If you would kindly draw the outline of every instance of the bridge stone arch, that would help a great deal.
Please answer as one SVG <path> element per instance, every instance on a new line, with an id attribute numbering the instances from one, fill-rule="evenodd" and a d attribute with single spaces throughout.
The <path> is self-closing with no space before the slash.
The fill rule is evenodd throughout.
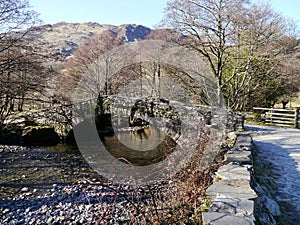
<path id="1" fill-rule="evenodd" d="M 126 68 L 132 65 L 137 65 L 142 62 L 150 62 L 161 64 L 170 65 L 180 70 L 187 78 L 191 80 L 200 87 L 205 94 L 206 107 L 208 107 L 212 118 L 212 125 L 206 124 L 206 127 L 213 136 L 209 143 L 209 148 L 201 166 L 205 166 L 211 162 L 218 153 L 218 146 L 224 132 L 226 115 L 222 97 L 218 88 L 218 84 L 204 62 L 200 60 L 197 54 L 182 47 L 167 42 L 159 41 L 143 41 L 125 45 L 114 49 L 101 56 L 94 62 L 89 67 L 78 86 L 73 99 L 74 105 L 92 99 L 96 99 L 103 90 L 107 89 L 107 82 L 113 79 L 117 79 L 122 68 Z M 168 101 L 168 105 L 177 113 L 180 121 L 180 130 L 170 135 L 170 130 L 166 127 L 158 127 L 177 140 L 178 144 L 176 148 L 166 159 L 152 165 L 142 166 L 133 166 L 127 163 L 122 162 L 109 154 L 99 137 L 97 131 L 96 124 L 92 122 L 87 128 L 83 129 L 74 130 L 76 140 L 80 150 L 89 163 L 101 174 L 110 178 L 118 180 L 122 180 L 130 177 L 134 179 L 138 182 L 147 182 L 168 177 L 175 173 L 185 165 L 199 144 L 198 142 L 200 137 L 204 119 L 203 106 L 201 111 L 190 96 L 190 85 L 184 85 L 185 77 L 180 81 L 168 76 L 163 78 L 164 85 L 160 87 L 160 93 L 159 97 Z M 123 113 L 129 117 L 134 104 L 133 100 L 149 98 L 149 91 L 141 92 L 136 91 L 138 85 L 142 82 L 146 83 L 146 80 L 139 78 L 126 82 L 123 88 L 119 88 L 114 95 L 112 118 Z M 73 119 L 77 121 L 86 119 L 86 115 L 84 115 L 74 107 L 73 114 Z M 115 107 L 117 104 L 125 106 L 120 112 L 120 107 Z M 95 115 L 91 114 L 91 121 L 95 121 Z M 118 129 L 123 128 L 114 126 Z"/>

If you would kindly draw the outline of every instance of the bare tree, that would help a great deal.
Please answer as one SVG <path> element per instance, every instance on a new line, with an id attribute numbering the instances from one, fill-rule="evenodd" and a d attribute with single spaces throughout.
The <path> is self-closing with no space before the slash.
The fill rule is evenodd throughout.
<path id="1" fill-rule="evenodd" d="M 34 26 L 40 23 L 38 18 L 38 14 L 34 11 L 30 9 L 29 1 L 25 0 L 4 0 L 0 2 L 0 43 L 1 47 L 0 52 L 1 52 L 13 46 L 17 42 L 27 37 L 33 27 Z"/>
<path id="2" fill-rule="evenodd" d="M 47 70 L 42 65 L 43 58 L 34 51 L 31 46 L 24 46 L 18 45 L 10 48 L 0 54 L 0 62 L 6 62 L 1 65 L 0 96 L 0 119 L 1 123 L 14 111 L 23 111 L 25 103 L 31 108 L 35 104 L 42 101 L 43 97 L 45 97 L 44 89 L 47 84 Z"/>
<path id="3" fill-rule="evenodd" d="M 254 97 L 253 93 L 262 90 L 261 94 L 268 89 L 271 92 L 266 92 L 266 95 L 275 96 L 275 94 L 280 95 L 279 89 L 283 88 L 281 76 L 279 69 L 280 56 L 284 53 L 284 48 L 289 44 L 283 41 L 286 36 L 288 31 L 287 20 L 271 9 L 270 5 L 266 4 L 255 5 L 246 0 L 173 0 L 168 3 L 166 18 L 164 22 L 173 27 L 176 31 L 184 35 L 178 43 L 195 50 L 199 53 L 199 58 L 204 58 L 208 63 L 213 73 L 218 80 L 219 88 L 225 96 L 229 108 L 243 110 Z M 270 102 L 266 97 L 266 102 Z"/>
<path id="4" fill-rule="evenodd" d="M 37 58 L 31 58 L 34 51 L 29 41 L 33 41 L 36 32 L 33 28 L 33 26 L 39 23 L 37 13 L 31 10 L 28 1 L 24 0 L 5 0 L 0 2 L 0 72 L 0 125 L 2 126 L 5 120 L 15 109 L 22 110 L 23 108 L 25 97 L 29 90 L 37 91 L 36 86 L 42 82 L 36 80 L 39 76 L 37 72 L 41 73 L 41 67 L 37 68 Z M 34 70 L 35 75 L 32 74 Z"/>
<path id="5" fill-rule="evenodd" d="M 228 53 L 227 51 L 230 46 L 228 42 L 231 36 L 233 35 L 231 27 L 236 19 L 235 14 L 241 10 L 248 1 L 246 0 L 176 0 L 168 3 L 167 12 L 165 22 L 173 27 L 176 31 L 181 33 L 186 36 L 181 43 L 199 52 L 201 56 L 206 58 L 215 76 L 218 80 L 220 87 L 223 85 L 223 70 L 228 58 Z"/>
<path id="6" fill-rule="evenodd" d="M 113 33 L 109 31 L 104 32 L 89 38 L 75 51 L 74 55 L 67 59 L 67 61 L 65 64 L 65 69 L 59 81 L 60 85 L 57 91 L 57 95 L 60 100 L 66 101 L 70 101 L 73 93 L 76 86 L 80 81 L 83 76 L 88 72 L 97 72 L 95 71 L 90 71 L 99 69 L 95 65 L 91 67 L 92 63 L 94 65 L 98 58 L 106 52 L 116 47 L 121 45 L 121 39 L 119 38 Z M 107 95 L 109 91 L 109 85 L 107 80 L 110 67 L 109 66 L 109 58 L 106 61 L 106 80 L 105 91 Z"/>
<path id="7" fill-rule="evenodd" d="M 232 47 L 231 48 L 229 62 L 224 68 L 225 74 L 223 88 L 224 94 L 228 102 L 228 107 L 238 110 L 248 110 L 257 104 L 268 106 L 273 106 L 280 96 L 286 94 L 287 91 L 292 89 L 289 84 L 289 78 L 288 74 L 283 74 L 281 70 L 282 64 L 287 47 L 292 44 L 294 37 L 287 36 L 289 29 L 286 19 L 271 9 L 270 5 L 262 3 L 258 5 L 252 5 L 251 9 L 245 11 L 233 25 L 234 34 L 231 38 Z"/>

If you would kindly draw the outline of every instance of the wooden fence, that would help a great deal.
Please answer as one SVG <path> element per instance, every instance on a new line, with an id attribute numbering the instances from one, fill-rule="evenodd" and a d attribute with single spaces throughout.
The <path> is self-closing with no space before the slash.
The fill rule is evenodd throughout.
<path id="1" fill-rule="evenodd" d="M 265 108 L 253 107 L 254 111 L 264 112 L 265 123 L 273 125 L 286 126 L 292 127 L 299 128 L 299 123 L 300 113 L 299 109 L 281 109 L 269 108 Z"/>

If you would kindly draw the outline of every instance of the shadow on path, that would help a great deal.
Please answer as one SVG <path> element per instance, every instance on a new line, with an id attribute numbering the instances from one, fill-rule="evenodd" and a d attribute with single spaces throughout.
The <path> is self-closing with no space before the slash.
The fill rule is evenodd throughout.
<path id="1" fill-rule="evenodd" d="M 252 132 L 253 141 L 257 149 L 257 153 L 258 161 L 265 165 L 269 165 L 268 168 L 265 168 L 265 172 L 275 179 L 278 190 L 272 192 L 276 196 L 272 196 L 277 202 L 280 205 L 281 211 L 286 221 L 278 224 L 300 224 L 300 166 L 299 168 L 300 160 L 300 130 L 275 127 L 249 126 L 246 126 L 246 129 Z"/>

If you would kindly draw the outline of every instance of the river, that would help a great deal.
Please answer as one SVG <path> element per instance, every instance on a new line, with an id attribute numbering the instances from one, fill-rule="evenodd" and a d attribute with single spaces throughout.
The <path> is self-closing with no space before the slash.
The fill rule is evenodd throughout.
<path id="1" fill-rule="evenodd" d="M 59 144 L 61 145 L 49 147 L 33 147 L 11 146 L 0 146 L 0 196 L 4 198 L 11 199 L 18 197 L 26 192 L 28 195 L 33 197 L 58 185 L 60 186 L 69 185 L 81 179 L 87 179 L 100 180 L 104 178 L 92 169 L 76 146 Z M 147 165 L 161 160 L 166 156 L 166 152 L 170 152 L 175 145 L 175 142 L 169 138 L 162 132 L 154 128 L 147 128 L 139 131 L 130 131 L 124 132 L 105 138 L 104 144 L 108 151 L 116 158 L 123 158 L 136 165 Z M 142 149 L 145 151 L 136 151 Z M 156 145 L 155 143 L 161 143 Z"/>

